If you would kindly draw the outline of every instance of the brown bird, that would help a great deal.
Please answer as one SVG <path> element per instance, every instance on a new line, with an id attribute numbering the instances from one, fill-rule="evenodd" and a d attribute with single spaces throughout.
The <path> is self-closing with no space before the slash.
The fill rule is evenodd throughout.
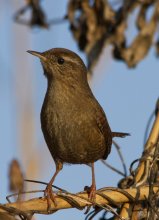
<path id="1" fill-rule="evenodd" d="M 90 188 L 89 195 L 90 200 L 94 202 L 96 187 L 94 169 L 94 162 L 100 159 L 106 159 L 111 150 L 112 140 L 113 137 L 125 137 L 128 133 L 111 132 L 105 113 L 92 93 L 87 80 L 87 70 L 85 65 L 79 56 L 75 53 L 67 49 L 59 48 L 55 48 L 44 52 L 26 51 L 40 58 L 48 84 L 47 90 L 41 112 L 41 125 L 45 140 L 56 165 L 56 171 L 47 186 L 44 194 L 48 202 L 48 210 L 50 207 L 50 198 L 56 205 L 55 196 L 52 190 L 52 185 L 57 175 L 62 168 L 64 163 L 75 164 L 90 164 L 92 169 L 92 184 Z"/>

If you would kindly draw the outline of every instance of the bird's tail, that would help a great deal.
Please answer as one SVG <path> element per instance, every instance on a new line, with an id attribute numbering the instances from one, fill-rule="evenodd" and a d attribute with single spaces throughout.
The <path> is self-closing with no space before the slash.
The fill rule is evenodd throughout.
<path id="1" fill-rule="evenodd" d="M 112 137 L 119 137 L 123 138 L 127 136 L 131 136 L 130 135 L 129 133 L 115 132 L 112 132 Z"/>

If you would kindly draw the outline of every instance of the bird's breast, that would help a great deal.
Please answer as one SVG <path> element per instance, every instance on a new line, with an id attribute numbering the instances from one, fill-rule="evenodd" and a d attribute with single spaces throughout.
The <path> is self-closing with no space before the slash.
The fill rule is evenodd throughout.
<path id="1" fill-rule="evenodd" d="M 94 121 L 94 108 L 86 104 L 80 96 L 78 99 L 74 99 L 75 96 L 73 95 L 65 96 L 65 98 L 57 97 L 56 98 L 52 97 L 51 100 L 48 100 L 49 95 L 42 106 L 41 117 L 41 123 L 42 129 L 46 142 L 51 153 L 54 159 L 58 158 L 63 162 L 75 164 L 90 163 L 102 158 L 105 152 L 105 140 L 103 134 L 102 134 Z"/>

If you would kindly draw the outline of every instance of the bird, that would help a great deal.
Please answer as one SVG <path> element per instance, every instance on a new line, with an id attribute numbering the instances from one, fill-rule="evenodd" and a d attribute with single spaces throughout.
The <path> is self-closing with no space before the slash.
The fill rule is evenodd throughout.
<path id="1" fill-rule="evenodd" d="M 40 58 L 44 73 L 47 79 L 47 89 L 40 115 L 41 121 L 41 127 L 45 140 L 56 166 L 56 171 L 48 184 L 44 192 L 44 195 L 47 200 L 48 210 L 50 209 L 51 201 L 56 205 L 56 194 L 52 191 L 52 186 L 58 173 L 62 170 L 64 164 L 85 164 L 91 166 L 92 174 L 92 184 L 89 189 L 88 196 L 90 201 L 94 202 L 96 195 L 96 188 L 94 164 L 97 160 L 106 159 L 111 150 L 112 141 L 113 137 L 124 137 L 130 134 L 127 133 L 117 132 L 112 132 L 108 122 L 104 111 L 94 96 L 88 83 L 87 76 L 88 71 L 82 59 L 74 52 L 68 49 L 62 48 L 53 48 L 44 52 L 40 52 L 29 50 L 27 52 L 39 58 Z"/>

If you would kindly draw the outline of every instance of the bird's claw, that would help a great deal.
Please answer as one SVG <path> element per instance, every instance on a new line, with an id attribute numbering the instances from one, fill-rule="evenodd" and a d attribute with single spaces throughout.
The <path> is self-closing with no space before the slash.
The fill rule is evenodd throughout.
<path id="1" fill-rule="evenodd" d="M 93 185 L 92 185 L 89 190 L 89 194 L 88 197 L 91 202 L 94 203 L 96 198 L 96 187 Z"/>
<path id="2" fill-rule="evenodd" d="M 84 190 L 86 190 L 88 194 L 88 198 L 90 202 L 91 202 L 94 207 L 95 203 L 94 205 L 96 197 L 96 186 L 95 185 L 91 185 L 91 187 L 85 186 Z M 88 213 L 91 207 L 90 205 L 89 205 L 86 210 L 85 213 L 86 215 Z"/>
<path id="3" fill-rule="evenodd" d="M 47 200 L 47 211 L 50 212 L 51 206 L 51 200 L 53 202 L 55 206 L 57 206 L 56 197 L 55 199 L 56 195 L 53 191 L 52 189 L 52 185 L 50 185 L 48 184 L 44 192 L 44 196 Z"/>
<path id="4" fill-rule="evenodd" d="M 87 191 L 88 195 L 88 200 L 89 198 L 90 202 L 94 203 L 96 198 L 96 186 L 94 185 L 89 186 L 91 187 L 85 186 L 84 190 Z"/>

